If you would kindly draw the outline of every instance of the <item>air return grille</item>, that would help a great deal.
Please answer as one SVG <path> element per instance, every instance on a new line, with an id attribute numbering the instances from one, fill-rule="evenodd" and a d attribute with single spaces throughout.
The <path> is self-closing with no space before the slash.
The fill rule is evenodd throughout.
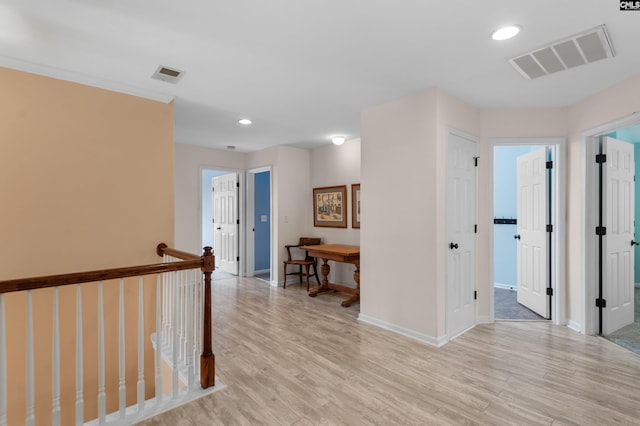
<path id="1" fill-rule="evenodd" d="M 152 76 L 152 78 L 161 80 L 167 82 L 173 83 L 177 83 L 184 73 L 184 72 L 179 70 L 163 66 L 159 66 Z"/>
<path id="2" fill-rule="evenodd" d="M 605 26 L 604 25 L 566 38 L 510 59 L 509 63 L 527 79 L 534 79 L 542 76 L 615 56 L 614 50 Z"/>

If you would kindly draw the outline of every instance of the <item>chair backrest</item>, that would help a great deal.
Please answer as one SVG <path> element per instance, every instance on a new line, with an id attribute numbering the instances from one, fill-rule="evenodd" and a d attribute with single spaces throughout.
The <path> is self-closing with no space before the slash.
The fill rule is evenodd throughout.
<path id="1" fill-rule="evenodd" d="M 320 245 L 321 243 L 321 238 L 303 237 L 301 237 L 299 241 L 299 244 L 302 245 Z"/>

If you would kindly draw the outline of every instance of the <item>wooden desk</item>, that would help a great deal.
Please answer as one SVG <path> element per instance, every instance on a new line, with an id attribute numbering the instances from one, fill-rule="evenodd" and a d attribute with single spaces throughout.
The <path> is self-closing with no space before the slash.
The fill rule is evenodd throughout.
<path id="1" fill-rule="evenodd" d="M 360 272 L 359 267 L 360 247 L 358 246 L 335 244 L 329 244 L 327 245 L 314 245 L 300 247 L 304 250 L 307 250 L 310 256 L 322 259 L 323 263 L 321 266 L 322 282 L 319 288 L 309 293 L 309 297 L 314 297 L 321 293 L 334 290 L 351 294 L 353 296 L 341 303 L 342 307 L 349 307 L 353 303 L 359 302 L 360 298 Z M 328 276 L 330 272 L 329 260 L 354 264 L 356 268 L 354 275 L 354 279 L 356 283 L 356 287 L 354 288 L 328 282 Z"/>

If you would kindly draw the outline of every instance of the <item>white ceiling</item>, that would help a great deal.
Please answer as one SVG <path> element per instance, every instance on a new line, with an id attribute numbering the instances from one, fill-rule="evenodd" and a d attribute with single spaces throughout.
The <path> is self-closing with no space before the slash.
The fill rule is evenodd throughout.
<path id="1" fill-rule="evenodd" d="M 341 134 L 349 138 L 358 137 L 360 112 L 367 107 L 435 86 L 475 106 L 491 108 L 560 107 L 569 105 L 640 72 L 640 12 L 620 12 L 617 0 L 457 0 L 213 0 L 0 0 L 0 65 L 164 100 L 175 98 L 175 142 L 225 149 L 230 144 L 245 152 L 281 144 L 310 147 L 326 143 L 331 135 Z M 505 59 L 605 23 L 617 56 L 534 80 L 524 80 Z M 509 22 L 523 26 L 521 34 L 512 40 L 494 43 L 489 36 L 494 29 Z M 149 78 L 160 64 L 187 72 L 177 85 Z M 248 127 L 236 123 L 243 116 L 255 121 Z"/>

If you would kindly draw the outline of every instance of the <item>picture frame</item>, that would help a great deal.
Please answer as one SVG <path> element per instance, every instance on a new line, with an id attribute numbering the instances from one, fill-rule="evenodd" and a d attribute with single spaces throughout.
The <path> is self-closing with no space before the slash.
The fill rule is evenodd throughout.
<path id="1" fill-rule="evenodd" d="M 356 184 L 351 184 L 351 200 L 352 222 L 352 228 L 359 229 L 360 227 L 360 183 Z"/>
<path id="2" fill-rule="evenodd" d="M 313 188 L 313 203 L 314 225 L 316 227 L 347 228 L 347 189 L 346 185 L 337 186 Z"/>

